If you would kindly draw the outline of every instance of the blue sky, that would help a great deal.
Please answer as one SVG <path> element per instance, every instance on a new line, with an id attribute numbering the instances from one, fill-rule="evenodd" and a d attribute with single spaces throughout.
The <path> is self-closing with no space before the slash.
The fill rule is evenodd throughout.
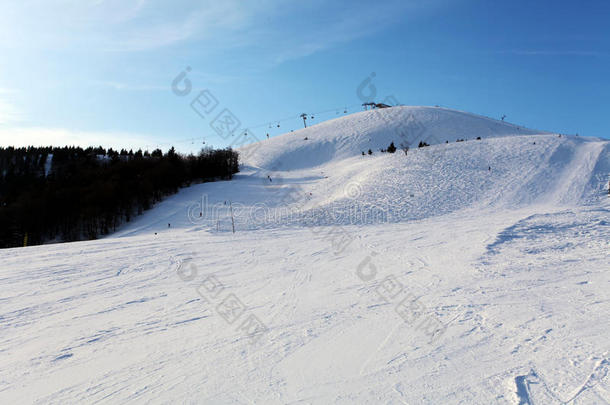
<path id="1" fill-rule="evenodd" d="M 167 149 L 172 144 L 185 153 L 205 145 L 224 146 L 231 142 L 218 136 L 209 124 L 225 107 L 240 121 L 240 131 L 249 127 L 253 136 L 276 135 L 302 126 L 299 113 L 315 114 L 311 124 L 361 109 L 357 88 L 370 75 L 379 101 L 390 95 L 404 105 L 439 105 L 494 117 L 505 114 L 508 121 L 538 129 L 610 138 L 610 23 L 610 1 L 574 1 L 403 0 L 399 1 L 294 1 L 290 0 L 169 2 L 148 0 L 126 1 L 15 0 L 0 3 L 0 145 L 55 145 L 74 144 Z M 205 89 L 219 102 L 217 108 L 201 118 L 189 105 Z M 187 67 L 192 91 L 180 97 L 171 90 L 172 81 Z"/>

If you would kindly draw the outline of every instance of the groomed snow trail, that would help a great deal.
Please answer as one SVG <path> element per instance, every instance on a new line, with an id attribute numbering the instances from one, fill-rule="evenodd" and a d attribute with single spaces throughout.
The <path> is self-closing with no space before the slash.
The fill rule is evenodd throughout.
<path id="1" fill-rule="evenodd" d="M 591 177 L 595 175 L 594 169 L 602 152 L 607 144 L 607 142 L 590 142 L 579 147 L 569 165 L 565 168 L 560 180 L 556 186 L 556 191 L 551 195 L 550 203 L 575 205 L 580 203 L 583 199 L 588 184 Z"/>

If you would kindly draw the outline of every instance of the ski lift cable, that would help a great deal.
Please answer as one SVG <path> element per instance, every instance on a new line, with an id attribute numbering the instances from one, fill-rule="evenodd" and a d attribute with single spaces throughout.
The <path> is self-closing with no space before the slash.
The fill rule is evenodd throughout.
<path id="1" fill-rule="evenodd" d="M 289 121 L 294 120 L 300 119 L 302 115 L 298 114 L 293 116 L 287 117 L 277 120 L 270 120 L 264 123 L 253 126 L 247 126 L 245 132 L 246 131 L 263 127 L 279 127 L 279 124 Z M 341 108 L 335 108 L 319 111 L 307 115 L 313 120 L 315 116 L 317 116 L 329 113 L 342 111 L 345 113 L 348 111 L 361 106 L 361 104 L 356 104 Z M 177 144 L 189 142 L 192 143 L 198 138 L 189 138 L 181 139 L 170 142 L 160 142 L 157 144 L 157 148 L 160 146 Z M 205 140 L 202 142 L 205 143 Z"/>
<path id="2" fill-rule="evenodd" d="M 298 114 L 293 116 L 287 117 L 277 120 L 270 120 L 264 123 L 252 126 L 248 126 L 247 128 L 254 129 L 266 126 L 269 127 L 269 126 L 273 127 L 276 123 L 280 123 L 288 121 L 300 119 L 302 114 Z M 334 108 L 326 110 L 314 112 L 307 115 L 314 116 L 338 111 L 341 110 L 345 111 L 346 110 L 350 110 L 357 107 L 362 106 L 359 104 L 355 104 L 350 106 L 341 108 Z"/>
<path id="3" fill-rule="evenodd" d="M 262 127 L 266 126 L 269 127 L 273 127 L 275 123 L 280 123 L 301 118 L 300 114 L 288 117 L 277 120 L 270 120 L 264 123 L 252 126 L 248 126 L 248 128 L 253 129 Z M 321 111 L 314 112 L 310 114 L 311 116 L 320 115 L 337 111 L 342 110 L 350 110 L 357 107 L 362 106 L 359 104 L 355 104 L 350 106 L 341 108 L 334 108 Z"/>

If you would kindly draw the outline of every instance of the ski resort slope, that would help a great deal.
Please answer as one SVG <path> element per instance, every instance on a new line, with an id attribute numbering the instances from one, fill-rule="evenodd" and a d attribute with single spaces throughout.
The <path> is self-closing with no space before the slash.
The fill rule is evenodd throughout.
<path id="1" fill-rule="evenodd" d="M 608 141 L 534 131 L 507 123 L 456 111 L 432 107 L 395 107 L 354 114 L 248 146 L 240 150 L 242 166 L 234 181 L 195 185 L 168 199 L 157 209 L 153 209 L 121 229 L 115 236 L 127 236 L 166 231 L 168 226 L 193 231 L 210 230 L 228 231 L 232 229 L 231 214 L 238 230 L 297 228 L 304 226 L 358 225 L 402 222 L 462 211 L 479 213 L 483 210 L 513 209 L 538 205 L 547 207 L 595 204 L 605 200 L 603 192 L 609 171 Z M 391 144 L 412 144 L 406 155 L 400 148 L 395 154 L 381 152 Z M 433 142 L 441 139 L 464 139 L 464 142 Z M 418 148 L 420 140 L 432 146 Z M 370 150 L 374 152 L 363 156 L 361 150 Z"/>
<path id="2" fill-rule="evenodd" d="M 543 132 L 532 130 L 501 121 L 464 112 L 438 107 L 422 107 L 401 106 L 390 108 L 369 110 L 332 120 L 265 141 L 252 144 L 241 149 L 246 165 L 274 170 L 291 170 L 309 168 L 361 154 L 371 149 L 376 152 L 380 149 L 386 149 L 392 141 L 398 149 L 402 145 L 415 147 L 422 141 L 432 145 L 447 141 L 453 142 L 459 139 L 474 139 L 479 136 L 484 138 L 519 134 L 524 135 L 539 134 Z"/>
<path id="3" fill-rule="evenodd" d="M 355 114 L 241 148 L 243 170 L 231 181 L 197 184 L 178 192 L 106 238 L 95 241 L 2 250 L 0 256 L 0 398 L 1 403 L 115 403 L 119 402 L 243 404 L 325 404 L 330 403 L 439 404 L 610 404 L 610 199 L 607 188 L 610 171 L 610 141 L 534 131 L 467 113 L 431 107 L 398 107 Z M 412 144 L 407 153 L 379 153 L 391 142 Z M 432 145 L 417 149 L 420 140 Z"/>

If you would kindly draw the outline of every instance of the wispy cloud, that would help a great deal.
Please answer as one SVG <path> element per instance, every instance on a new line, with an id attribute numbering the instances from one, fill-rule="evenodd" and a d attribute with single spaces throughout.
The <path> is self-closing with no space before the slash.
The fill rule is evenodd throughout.
<path id="1" fill-rule="evenodd" d="M 8 127 L 4 128 L 0 127 L 0 146 L 59 146 L 70 145 L 86 147 L 91 146 L 100 146 L 117 148 L 152 149 L 159 147 L 164 148 L 168 145 L 153 137 L 139 134 L 123 132 L 83 131 L 59 128 L 29 127 Z"/>
<path id="2" fill-rule="evenodd" d="M 509 54 L 531 56 L 609 56 L 610 53 L 606 52 L 595 51 L 573 50 L 505 50 L 503 51 L 499 51 L 496 53 L 505 54 Z"/>
<path id="3" fill-rule="evenodd" d="M 159 0 L 99 0 L 74 2 L 67 6 L 65 0 L 23 0 L 19 2 L 3 2 L 0 6 L 0 45 L 7 47 L 30 47 L 48 49 L 72 49 L 82 46 L 99 50 L 116 52 L 153 50 L 192 40 L 200 41 L 200 48 L 228 49 L 249 46 L 266 47 L 274 51 L 275 62 L 302 57 L 347 41 L 370 34 L 395 22 L 417 16 L 458 0 L 390 0 L 377 4 L 361 0 L 354 0 L 348 4 L 314 0 L 306 2 L 294 0 L 260 0 L 252 3 L 239 0 L 205 0 L 197 2 L 182 0 L 167 2 Z"/>
<path id="4" fill-rule="evenodd" d="M 305 3 L 299 3 L 299 7 L 291 8 L 279 7 L 269 18 L 269 23 L 258 25 L 249 30 L 250 46 L 271 48 L 272 52 L 268 62 L 274 65 L 287 61 L 306 57 L 321 51 L 331 49 L 345 43 L 372 35 L 397 23 L 412 20 L 455 3 L 461 0 L 390 0 L 380 3 L 372 3 L 368 1 L 351 1 L 348 6 L 344 3 L 319 0 L 311 0 Z"/>
<path id="5" fill-rule="evenodd" d="M 183 0 L 168 2 L 157 0 L 122 1 L 118 0 L 80 1 L 67 4 L 65 0 L 23 0 L 19 2 L 3 2 L 0 6 L 0 45 L 11 48 L 71 49 L 80 45 L 105 51 L 127 51 L 150 50 L 170 45 L 193 38 L 200 39 L 240 27 L 252 20 L 250 16 L 258 11 L 256 5 L 236 0 L 194 2 Z"/>
<path id="6" fill-rule="evenodd" d="M 170 90 L 170 85 L 168 85 L 137 84 L 115 81 L 99 80 L 95 80 L 90 83 L 95 86 L 107 87 L 111 88 L 115 90 L 124 91 L 136 91 L 140 92 L 153 91 L 166 91 Z"/>
<path id="7" fill-rule="evenodd" d="M 7 95 L 10 95 L 16 93 L 14 90 L 0 88 L 0 125 L 4 125 L 8 124 L 22 121 L 24 119 L 24 115 L 22 111 L 12 102 L 8 99 Z"/>

